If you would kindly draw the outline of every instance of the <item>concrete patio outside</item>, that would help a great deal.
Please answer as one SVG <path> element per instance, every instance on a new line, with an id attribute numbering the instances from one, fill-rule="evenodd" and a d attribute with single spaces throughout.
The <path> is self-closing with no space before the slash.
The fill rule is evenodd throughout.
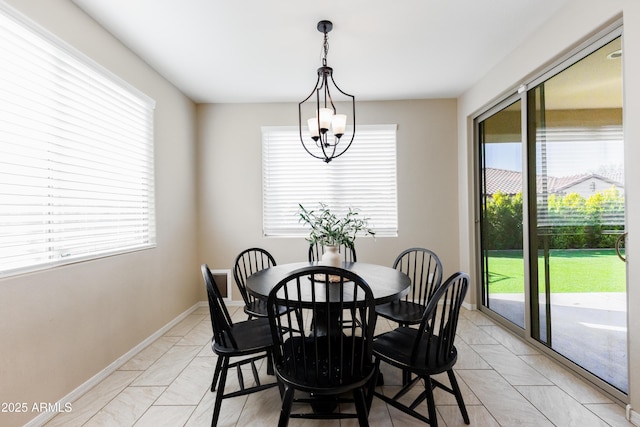
<path id="1" fill-rule="evenodd" d="M 627 308 L 626 293 L 551 293 L 552 349 L 586 369 L 623 392 L 628 393 L 627 323 Z M 522 325 L 524 317 L 524 296 L 520 294 L 490 294 L 490 309 L 518 325 Z M 542 338 L 546 340 L 546 332 L 544 307 L 541 307 L 541 328 Z M 541 295 L 540 302 L 544 301 L 544 295 Z"/>

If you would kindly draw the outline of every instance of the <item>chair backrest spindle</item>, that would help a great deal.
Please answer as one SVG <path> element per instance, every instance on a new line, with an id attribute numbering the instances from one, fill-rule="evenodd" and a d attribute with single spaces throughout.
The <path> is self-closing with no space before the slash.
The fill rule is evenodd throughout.
<path id="1" fill-rule="evenodd" d="M 285 377 L 319 387 L 338 387 L 350 381 L 372 368 L 372 341 L 375 324 L 375 315 L 373 294 L 364 280 L 352 272 L 338 268 L 323 266 L 314 266 L 301 269 L 291 274 L 277 284 L 270 293 L 267 304 L 274 342 L 274 360 Z M 277 306 L 283 306 L 305 310 L 308 316 L 302 316 L 304 323 L 297 328 L 286 328 L 283 315 L 278 314 Z M 346 323 L 350 324 L 348 328 L 341 327 Z M 292 322 L 290 316 L 286 322 Z"/>
<path id="2" fill-rule="evenodd" d="M 451 358 L 451 353 L 454 348 L 454 344 L 460 310 L 469 285 L 469 278 L 467 274 L 459 272 L 452 276 L 437 289 L 429 301 L 418 330 L 418 336 L 414 343 L 411 359 L 413 364 L 419 358 L 424 358 L 426 362 L 443 363 Z"/>
<path id="3" fill-rule="evenodd" d="M 230 333 L 233 323 L 214 278 L 208 266 L 204 263 L 201 267 L 203 277 L 205 281 L 208 297 L 210 314 L 214 338 L 215 341 L 220 343 L 225 346 L 234 347 L 238 346 Z"/>
<path id="4" fill-rule="evenodd" d="M 254 247 L 243 251 L 235 258 L 233 273 L 236 284 L 247 307 L 253 303 L 254 299 L 246 290 L 246 281 L 249 276 L 259 271 L 277 265 L 274 257 L 265 249 Z"/>
<path id="5" fill-rule="evenodd" d="M 410 292 L 405 296 L 404 300 L 413 302 L 425 306 L 435 291 L 440 285 L 442 281 L 442 264 L 438 257 L 433 251 L 423 248 L 410 248 L 399 254 L 393 264 L 393 268 L 403 272 L 409 276 L 412 284 Z"/>

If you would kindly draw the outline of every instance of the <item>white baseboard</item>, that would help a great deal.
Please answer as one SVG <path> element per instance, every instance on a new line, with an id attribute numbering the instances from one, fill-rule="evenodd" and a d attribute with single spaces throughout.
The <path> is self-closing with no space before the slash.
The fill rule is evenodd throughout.
<path id="1" fill-rule="evenodd" d="M 200 307 L 208 307 L 208 302 L 202 300 L 178 316 L 116 360 L 57 402 L 55 406 L 64 408 L 67 403 L 72 403 L 123 365 L 129 360 L 168 331 L 177 324 Z M 58 412 L 42 412 L 42 413 L 23 426 L 25 427 L 39 427 L 52 419 Z"/>
<path id="2" fill-rule="evenodd" d="M 640 426 L 640 413 L 634 411 L 629 403 L 628 405 L 627 403 L 626 410 L 626 417 L 629 422 L 636 426 Z"/>
<path id="3" fill-rule="evenodd" d="M 473 304 L 465 302 L 463 302 L 463 307 L 467 309 L 468 310 L 476 310 L 477 308 L 477 304 Z"/>

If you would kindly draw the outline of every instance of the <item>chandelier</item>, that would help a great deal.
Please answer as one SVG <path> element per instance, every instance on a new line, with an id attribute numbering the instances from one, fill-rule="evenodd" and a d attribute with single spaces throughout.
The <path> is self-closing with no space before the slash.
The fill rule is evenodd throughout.
<path id="1" fill-rule="evenodd" d="M 310 155 L 327 163 L 343 154 L 350 147 L 355 135 L 355 97 L 344 92 L 338 87 L 333 78 L 333 69 L 327 65 L 327 55 L 329 47 L 328 40 L 328 34 L 332 29 L 332 22 L 323 19 L 317 25 L 317 30 L 325 35 L 322 50 L 322 66 L 318 68 L 317 73 L 318 77 L 315 87 L 307 97 L 299 103 L 299 132 L 301 142 L 304 148 Z M 337 95 L 351 101 L 352 117 L 352 124 L 351 133 L 348 143 L 341 142 L 346 130 L 348 118 L 346 114 L 338 114 L 332 97 Z M 306 120 L 307 128 L 309 135 L 305 138 L 303 134 L 303 107 L 314 103 L 310 99 L 315 95 L 315 114 L 310 118 Z"/>

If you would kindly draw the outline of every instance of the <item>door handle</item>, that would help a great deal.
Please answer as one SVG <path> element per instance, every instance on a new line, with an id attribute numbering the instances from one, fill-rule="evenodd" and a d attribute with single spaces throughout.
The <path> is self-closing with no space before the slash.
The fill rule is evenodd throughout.
<path id="1" fill-rule="evenodd" d="M 615 243 L 615 248 L 617 256 L 624 262 L 626 262 L 626 258 L 620 253 L 620 244 L 626 237 L 628 233 L 626 232 L 622 233 L 617 239 Z"/>

